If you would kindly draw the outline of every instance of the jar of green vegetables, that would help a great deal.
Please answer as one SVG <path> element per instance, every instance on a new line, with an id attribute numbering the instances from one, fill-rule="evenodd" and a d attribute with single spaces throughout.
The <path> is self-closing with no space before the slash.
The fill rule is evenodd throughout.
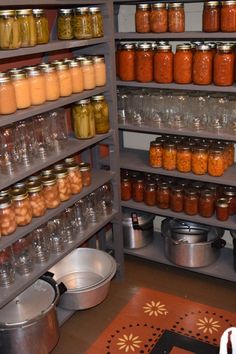
<path id="1" fill-rule="evenodd" d="M 74 20 L 74 35 L 76 39 L 89 39 L 93 37 L 92 24 L 92 17 L 90 12 L 89 11 L 88 7 L 80 7 L 75 9 Z"/>
<path id="2" fill-rule="evenodd" d="M 44 9 L 33 9 L 33 14 L 35 21 L 36 25 L 37 43 L 38 44 L 45 44 L 49 42 L 49 29 L 48 20 L 45 14 L 45 13 Z"/>
<path id="3" fill-rule="evenodd" d="M 94 112 L 90 99 L 84 99 L 75 103 L 73 107 L 72 108 L 72 125 L 75 136 L 80 139 L 86 139 L 94 137 L 96 133 L 95 132 L 95 125 Z"/>
<path id="4" fill-rule="evenodd" d="M 0 13 L 0 49 L 15 49 L 20 48 L 21 44 L 21 40 L 19 24 L 18 20 L 16 16 L 15 10 L 1 10 Z"/>
<path id="5" fill-rule="evenodd" d="M 91 12 L 92 22 L 92 28 L 93 38 L 97 38 L 105 36 L 104 35 L 103 22 L 103 18 L 99 7 L 90 7 L 89 10 L 90 14 Z"/>
<path id="6" fill-rule="evenodd" d="M 74 35 L 73 34 L 73 10 L 71 9 L 60 9 L 58 10 L 57 23 L 57 33 L 58 39 L 63 40 L 68 40 L 73 39 Z"/>
<path id="7" fill-rule="evenodd" d="M 21 39 L 21 47 L 31 47 L 36 45 L 37 44 L 37 40 L 36 25 L 32 10 L 33 9 L 19 9 L 15 11 L 19 22 L 20 33 Z"/>
<path id="8" fill-rule="evenodd" d="M 110 128 L 109 119 L 109 112 L 108 105 L 105 99 L 104 95 L 97 95 L 92 97 L 92 104 L 94 112 L 95 124 L 95 130 L 97 134 L 104 134 L 108 132 Z"/>

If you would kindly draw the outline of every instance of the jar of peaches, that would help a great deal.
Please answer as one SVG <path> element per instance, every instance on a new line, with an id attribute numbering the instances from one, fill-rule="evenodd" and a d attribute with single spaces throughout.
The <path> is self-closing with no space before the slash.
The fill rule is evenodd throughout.
<path id="1" fill-rule="evenodd" d="M 186 173 L 191 171 L 191 164 L 192 154 L 191 149 L 189 146 L 185 145 L 179 145 L 178 147 L 177 145 L 176 163 L 177 170 L 180 172 L 182 172 Z"/>
<path id="2" fill-rule="evenodd" d="M 224 153 L 222 149 L 215 147 L 217 148 L 214 148 L 210 149 L 208 159 L 208 171 L 209 175 L 216 177 L 222 176 L 224 172 L 225 168 Z"/>
<path id="3" fill-rule="evenodd" d="M 5 195 L 5 196 L 0 198 L 0 223 L 1 227 L 0 228 L 0 232 L 1 236 L 6 236 L 11 234 L 15 231 L 17 226 L 16 221 L 14 209 L 12 205 L 12 204 L 10 196 Z"/>
<path id="4" fill-rule="evenodd" d="M 35 217 L 39 217 L 44 215 L 46 211 L 46 204 L 43 196 L 42 189 L 42 185 L 40 181 L 35 181 L 37 182 L 28 182 L 27 187 L 27 188 L 29 195 L 29 199 L 32 211 L 32 216 Z"/>
<path id="5" fill-rule="evenodd" d="M 59 193 L 57 180 L 55 175 L 51 174 L 49 175 L 44 175 L 41 180 L 43 185 L 43 194 L 46 205 L 46 206 L 48 209 L 52 209 L 58 207 L 60 203 L 60 197 Z"/>
<path id="6" fill-rule="evenodd" d="M 22 188 L 23 189 L 13 189 L 11 192 L 12 201 L 15 214 L 15 219 L 18 226 L 24 226 L 30 223 L 32 219 L 32 211 L 29 199 L 28 191 L 27 193 L 26 189 Z"/>
<path id="7" fill-rule="evenodd" d="M 77 194 L 81 192 L 83 186 L 82 181 L 82 177 L 80 169 L 79 171 L 79 167 L 76 163 L 72 163 L 70 164 L 66 164 L 66 169 L 68 172 L 69 182 L 70 180 L 71 192 L 73 194 Z"/>
<path id="8" fill-rule="evenodd" d="M 177 152 L 175 143 L 170 142 L 163 144 L 163 168 L 167 170 L 172 170 L 176 169 L 176 158 Z"/>
<path id="9" fill-rule="evenodd" d="M 199 175 L 203 175 L 207 173 L 208 159 L 208 152 L 206 148 L 200 147 L 194 147 L 192 153 L 191 165 L 192 171 L 193 173 Z"/>
<path id="10" fill-rule="evenodd" d="M 55 173 L 57 180 L 58 184 L 58 188 L 59 192 L 60 200 L 62 202 L 67 200 L 70 199 L 71 195 L 72 195 L 70 182 L 69 178 L 69 174 L 67 170 L 65 169 L 55 169 L 54 173 Z"/>

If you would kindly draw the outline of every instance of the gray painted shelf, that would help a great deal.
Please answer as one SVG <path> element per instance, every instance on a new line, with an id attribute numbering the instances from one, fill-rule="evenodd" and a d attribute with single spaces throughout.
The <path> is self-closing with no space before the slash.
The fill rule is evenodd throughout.
<path id="1" fill-rule="evenodd" d="M 172 41 L 187 40 L 199 39 L 204 40 L 218 40 L 220 39 L 224 41 L 231 40 L 236 40 L 236 33 L 234 32 L 227 33 L 223 32 L 208 33 L 200 31 L 185 31 L 187 32 L 175 33 L 166 32 L 164 33 L 148 33 L 126 32 L 115 32 L 115 40 L 125 41 L 126 40 L 145 41 L 149 40 L 154 41 L 163 40 L 163 39 Z"/>

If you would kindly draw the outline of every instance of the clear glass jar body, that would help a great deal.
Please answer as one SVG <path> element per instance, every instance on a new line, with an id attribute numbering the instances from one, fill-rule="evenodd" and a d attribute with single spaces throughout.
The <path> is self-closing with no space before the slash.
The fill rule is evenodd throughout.
<path id="1" fill-rule="evenodd" d="M 84 8 L 76 8 L 75 11 L 73 22 L 74 33 L 74 37 L 77 39 L 89 39 L 93 37 L 93 30 L 92 17 L 87 7 L 82 7 Z"/>
<path id="2" fill-rule="evenodd" d="M 200 45 L 196 47 L 196 50 L 193 57 L 193 83 L 199 85 L 207 85 L 211 84 L 212 80 L 213 62 L 213 56 L 211 48 L 207 45 Z"/>
<path id="3" fill-rule="evenodd" d="M 73 10 L 71 9 L 59 9 L 57 17 L 57 33 L 58 39 L 63 40 L 69 40 L 74 38 L 73 27 Z"/>
<path id="4" fill-rule="evenodd" d="M 69 175 L 66 169 L 62 169 L 60 170 L 55 170 L 55 174 L 57 178 L 58 189 L 59 193 L 60 201 L 62 202 L 67 200 L 70 199 L 71 195 L 72 195 L 69 177 Z"/>
<path id="5" fill-rule="evenodd" d="M 76 164 L 69 164 L 65 166 L 68 172 L 69 182 L 70 180 L 71 193 L 73 194 L 77 194 L 81 192 L 83 187 L 82 178 L 81 171 L 80 173 L 79 166 Z"/>
<path id="6" fill-rule="evenodd" d="M 95 121 L 93 108 L 91 103 L 89 99 L 85 99 L 87 100 L 82 100 L 80 101 L 72 107 L 72 123 L 75 136 L 80 139 L 86 139 L 94 137 L 96 133 L 95 126 Z"/>
<path id="7" fill-rule="evenodd" d="M 1 197 L 0 202 L 0 226 L 1 224 L 0 230 L 1 236 L 7 236 L 11 234 L 15 231 L 17 226 L 16 221 L 14 209 L 13 207 L 9 196 L 4 196 L 6 197 Z"/>
<path id="8" fill-rule="evenodd" d="M 15 13 L 15 10 L 1 10 L 0 13 L 0 49 L 17 49 L 21 47 L 21 38 L 19 21 L 18 20 Z"/>
<path id="9" fill-rule="evenodd" d="M 17 108 L 16 99 L 16 97 L 14 87 L 10 79 L 6 74 L 0 73 L 0 114 L 10 114 L 15 112 Z"/>
<path id="10" fill-rule="evenodd" d="M 137 49 L 135 55 L 135 78 L 137 81 L 145 83 L 145 82 L 149 82 L 153 80 L 153 56 L 154 54 L 152 49 L 150 45 L 148 44 L 140 44 Z"/>
<path id="11" fill-rule="evenodd" d="M 175 170 L 176 168 L 176 158 L 177 154 L 176 145 L 173 143 L 167 143 L 163 145 L 163 168 L 166 170 Z"/>
<path id="12" fill-rule="evenodd" d="M 235 32 L 236 30 L 236 1 L 222 1 L 221 5 L 220 22 L 221 31 L 224 32 Z"/>
<path id="13" fill-rule="evenodd" d="M 173 186 L 171 189 L 170 194 L 170 209 L 175 212 L 182 212 L 184 208 L 184 193 L 182 188 L 181 187 L 177 187 Z"/>
<path id="14" fill-rule="evenodd" d="M 213 80 L 215 85 L 220 86 L 228 86 L 233 85 L 234 79 L 234 67 L 235 57 L 231 46 L 226 44 L 224 45 L 220 45 L 218 46 L 216 54 L 214 55 L 213 74 Z"/>
<path id="15" fill-rule="evenodd" d="M 118 72 L 119 76 L 122 81 L 134 81 L 135 79 L 135 52 L 134 45 L 132 44 L 127 44 L 122 46 L 119 57 L 119 65 Z"/>
<path id="16" fill-rule="evenodd" d="M 59 78 L 55 67 L 49 65 L 41 69 L 44 75 L 45 79 L 46 101 L 53 101 L 59 99 L 60 95 L 60 87 Z"/>
<path id="17" fill-rule="evenodd" d="M 194 148 L 192 152 L 192 156 L 191 167 L 193 173 L 199 175 L 203 175 L 207 173 L 208 161 L 208 153 L 206 149 L 204 148 Z"/>
<path id="18" fill-rule="evenodd" d="M 92 21 L 92 34 L 93 38 L 99 38 L 104 36 L 103 19 L 102 14 L 99 8 L 97 7 L 90 7 L 89 12 L 90 10 Z"/>
<path id="19" fill-rule="evenodd" d="M 192 153 L 190 147 L 184 145 L 180 145 L 177 147 L 176 162 L 176 167 L 179 172 L 187 173 L 191 171 L 191 167 Z"/>
<path id="20" fill-rule="evenodd" d="M 144 183 L 144 179 L 140 178 L 137 177 L 133 182 L 132 185 L 132 197 L 135 202 L 143 202 L 144 200 L 144 189 L 145 185 Z"/>
<path id="21" fill-rule="evenodd" d="M 90 90 L 95 88 L 96 86 L 95 70 L 94 68 L 93 61 L 91 60 L 85 60 L 81 62 L 83 76 L 84 88 L 86 90 Z"/>
<path id="22" fill-rule="evenodd" d="M 169 4 L 168 17 L 168 28 L 169 32 L 177 33 L 186 31 L 185 30 L 185 15 L 184 4 L 182 3 L 171 3 Z"/>
<path id="23" fill-rule="evenodd" d="M 222 150 L 215 148 L 217 149 L 212 149 L 209 151 L 208 162 L 208 174 L 215 177 L 218 177 L 223 175 L 225 168 L 225 164 L 223 151 Z"/>
<path id="24" fill-rule="evenodd" d="M 46 99 L 46 85 L 45 78 L 42 72 L 36 68 L 33 67 L 32 70 L 30 67 L 27 71 L 27 74 L 30 88 L 31 100 L 31 105 L 39 105 L 45 103 Z"/>
<path id="25" fill-rule="evenodd" d="M 79 168 L 82 176 L 82 182 L 84 187 L 87 187 L 91 185 L 92 178 L 91 167 L 89 163 L 88 163 L 83 162 L 79 164 Z"/>
<path id="26" fill-rule="evenodd" d="M 220 29 L 220 9 L 219 2 L 217 1 L 206 1 L 204 4 L 204 6 L 202 18 L 202 30 L 205 32 L 218 32 Z"/>
<path id="27" fill-rule="evenodd" d="M 156 3 L 158 4 L 153 4 L 151 9 L 150 16 L 150 28 L 151 32 L 158 33 L 162 33 L 167 32 L 168 28 L 168 14 L 166 6 L 166 4 L 160 3 Z"/>
<path id="28" fill-rule="evenodd" d="M 59 206 L 60 204 L 60 199 L 57 181 L 56 177 L 53 175 L 47 175 L 43 177 L 42 176 L 43 191 L 43 195 L 47 209 L 53 209 Z"/>
<path id="29" fill-rule="evenodd" d="M 156 187 L 154 182 L 148 182 L 145 184 L 144 195 L 144 203 L 149 206 L 155 206 L 156 204 Z"/>
<path id="30" fill-rule="evenodd" d="M 154 80 L 159 83 L 171 83 L 173 80 L 173 62 L 174 56 L 170 45 L 163 45 L 157 47 L 157 50 L 154 56 Z"/>
<path id="31" fill-rule="evenodd" d="M 198 199 L 199 199 L 198 195 L 198 191 L 194 189 L 190 189 L 190 188 L 186 190 L 184 194 L 184 210 L 185 214 L 190 215 L 194 215 L 198 214 Z"/>
<path id="32" fill-rule="evenodd" d="M 28 194 L 24 191 L 22 192 L 21 190 L 11 191 L 12 199 L 12 204 L 14 209 L 15 217 L 16 222 L 18 226 L 24 226 L 30 223 L 32 219 L 32 211 L 30 203 Z"/>
<path id="33" fill-rule="evenodd" d="M 66 97 L 71 95 L 72 93 L 72 79 L 68 64 L 58 64 L 57 66 L 56 64 L 57 76 L 58 74 L 59 84 L 60 96 L 62 97 Z"/>
<path id="34" fill-rule="evenodd" d="M 17 17 L 19 24 L 21 40 L 21 47 L 28 47 L 35 46 L 37 43 L 37 35 L 35 19 L 33 15 L 32 9 L 19 9 L 21 10 L 16 10 Z"/>
<path id="35" fill-rule="evenodd" d="M 190 45 L 177 45 L 176 50 L 176 52 L 174 56 L 174 81 L 179 84 L 188 84 L 192 82 L 192 70 L 193 54 Z"/>
<path id="36" fill-rule="evenodd" d="M 163 151 L 163 149 L 162 144 L 156 141 L 152 141 L 150 142 L 149 155 L 149 162 L 150 166 L 154 168 L 158 168 L 162 167 Z"/>
<path id="37" fill-rule="evenodd" d="M 104 57 L 96 57 L 92 59 L 94 60 L 93 61 L 95 76 L 95 83 L 97 87 L 106 85 L 107 80 L 106 77 L 106 65 L 104 59 Z"/>
<path id="38" fill-rule="evenodd" d="M 159 184 L 156 190 L 156 202 L 158 207 L 162 209 L 166 209 L 169 208 L 170 204 L 170 189 L 167 183 L 163 182 Z"/>
<path id="39" fill-rule="evenodd" d="M 109 108 L 104 96 L 102 95 L 98 95 L 100 96 L 93 96 L 92 99 L 92 105 L 94 113 L 95 123 L 95 128 L 96 134 L 103 134 L 107 133 L 110 129 L 109 116 Z"/>
<path id="40" fill-rule="evenodd" d="M 130 200 L 132 197 L 132 186 L 131 179 L 128 177 L 124 177 L 122 178 L 121 179 L 121 200 L 126 201 Z"/>
<path id="41" fill-rule="evenodd" d="M 29 194 L 29 199 L 31 207 L 33 217 L 39 217 L 44 215 L 46 211 L 46 205 L 42 191 L 42 187 L 41 183 L 35 182 L 29 182 L 27 185 L 28 192 Z"/>
<path id="42" fill-rule="evenodd" d="M 50 35 L 49 31 L 49 27 L 48 20 L 43 9 L 33 9 L 33 15 L 35 20 L 36 28 L 37 40 L 37 44 L 45 44 L 49 42 Z"/>
<path id="43" fill-rule="evenodd" d="M 214 213 L 214 197 L 211 191 L 205 190 L 203 190 L 200 195 L 199 200 L 199 214 L 203 217 L 212 217 Z"/>
<path id="44" fill-rule="evenodd" d="M 19 70 L 17 74 L 17 71 L 15 74 L 11 75 L 11 81 L 13 85 L 15 90 L 16 102 L 17 109 L 23 109 L 27 108 L 31 106 L 31 102 L 30 87 L 28 79 L 25 73 L 24 72 Z"/>
<path id="45" fill-rule="evenodd" d="M 150 6 L 147 4 L 141 4 L 136 6 L 135 19 L 135 28 L 136 32 L 141 33 L 146 33 L 150 32 L 151 29 L 150 24 Z"/>
<path id="46" fill-rule="evenodd" d="M 73 60 L 69 62 L 69 68 L 71 76 L 72 84 L 72 92 L 75 93 L 79 93 L 83 91 L 84 89 L 84 82 L 82 69 L 79 63 L 78 62 Z"/>

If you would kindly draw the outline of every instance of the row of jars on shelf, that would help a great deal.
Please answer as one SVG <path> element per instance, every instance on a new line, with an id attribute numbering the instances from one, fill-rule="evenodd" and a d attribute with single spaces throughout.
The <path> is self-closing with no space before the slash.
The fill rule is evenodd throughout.
<path id="1" fill-rule="evenodd" d="M 136 81 L 144 83 L 154 81 L 158 83 L 166 84 L 174 82 L 178 84 L 188 84 L 192 83 L 198 85 L 208 85 L 212 83 L 218 86 L 230 86 L 234 84 L 235 68 L 235 63 L 234 44 L 230 43 L 218 43 L 213 49 L 211 44 L 205 43 L 196 44 L 193 49 L 191 43 L 177 44 L 175 54 L 172 50 L 172 45 L 166 43 L 157 45 L 154 49 L 151 43 L 139 43 L 136 45 L 132 43 L 126 43 L 117 49 L 117 74 L 122 81 Z"/>
<path id="2" fill-rule="evenodd" d="M 150 33 L 148 32 L 158 33 L 171 32 L 176 33 L 185 31 L 185 16 L 184 3 L 177 2 L 168 4 L 166 3 L 158 2 L 151 5 L 146 3 L 138 4 L 136 5 L 135 18 L 135 30 L 139 33 Z M 227 1 L 204 1 L 204 5 L 202 15 L 202 30 L 205 32 L 216 32 L 220 31 L 225 32 L 236 32 L 236 2 L 232 0 Z"/>
<path id="3" fill-rule="evenodd" d="M 15 113 L 17 109 L 24 109 L 36 105 L 40 105 L 48 101 L 53 101 L 62 97 L 66 97 L 76 93 L 80 93 L 85 90 L 89 90 L 106 85 L 106 67 L 103 55 L 99 56 L 87 57 L 83 56 L 72 59 L 54 60 L 50 64 L 44 63 L 34 66 L 30 66 L 18 69 L 14 68 L 5 73 L 0 73 L 0 114 L 10 114 Z"/>
<path id="4" fill-rule="evenodd" d="M 203 175 L 207 173 L 211 176 L 218 177 L 222 176 L 227 169 L 234 164 L 234 157 L 235 153 L 234 148 L 234 143 L 230 142 L 196 138 L 188 138 L 179 136 L 175 138 L 168 136 L 161 137 L 157 137 L 156 140 L 150 142 L 149 155 L 149 163 L 152 168 L 162 168 L 169 171 L 176 170 L 183 173 L 192 172 L 197 175 Z"/>
<path id="5" fill-rule="evenodd" d="M 58 207 L 60 203 L 70 199 L 72 196 L 81 192 L 83 187 L 88 187 L 91 183 L 91 173 L 90 164 L 83 162 L 79 164 L 73 162 L 74 158 L 70 158 L 63 161 L 65 163 L 57 164 L 43 171 L 37 175 L 29 177 L 26 181 L 19 182 L 9 189 L 3 190 L 0 193 L 0 228 L 1 236 L 6 236 L 11 234 L 16 230 L 17 226 L 24 226 L 30 223 L 33 217 L 40 217 L 44 215 L 47 209 L 53 209 Z"/>
<path id="6" fill-rule="evenodd" d="M 12 246 L 0 250 L 0 286 L 6 287 L 14 283 L 15 277 L 15 273 L 22 275 L 29 275 L 34 270 L 35 264 L 43 264 L 49 261 L 51 255 L 59 254 L 65 251 L 71 244 L 84 235 L 88 227 L 101 221 L 112 212 L 113 198 L 112 186 L 111 183 L 106 183 L 90 194 L 77 202 L 71 207 L 67 208 L 61 213 L 36 229 L 29 234 L 15 242 Z"/>
<path id="7" fill-rule="evenodd" d="M 142 202 L 149 206 L 156 206 L 161 209 L 170 209 L 175 212 L 183 212 L 188 215 L 192 216 L 197 215 L 208 218 L 213 216 L 216 211 L 216 218 L 221 221 L 227 221 L 230 215 L 235 215 L 236 211 L 236 189 L 235 187 L 195 182 L 192 182 L 188 180 L 172 179 L 164 176 L 146 176 L 125 170 L 122 174 L 121 181 L 121 199 L 124 201 L 133 200 L 136 202 Z"/>

